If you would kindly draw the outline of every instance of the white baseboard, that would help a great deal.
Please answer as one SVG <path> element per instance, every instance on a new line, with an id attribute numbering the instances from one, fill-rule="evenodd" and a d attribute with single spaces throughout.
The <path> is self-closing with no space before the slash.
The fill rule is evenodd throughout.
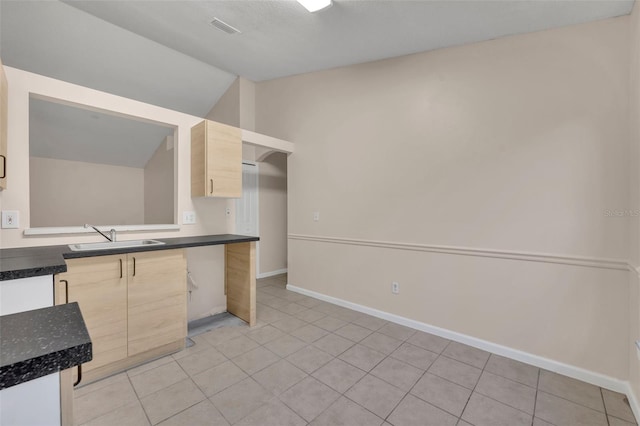
<path id="1" fill-rule="evenodd" d="M 571 365 L 494 343 L 467 335 L 431 325 L 393 314 L 319 293 L 289 284 L 287 284 L 287 289 L 295 292 L 363 313 L 395 323 L 442 337 L 451 340 L 469 345 L 495 354 L 503 356 L 567 376 L 604 388 L 627 395 L 636 418 L 640 418 L 639 404 L 627 381 L 618 379 Z"/>
<path id="2" fill-rule="evenodd" d="M 288 268 L 283 268 L 285 269 L 281 269 L 273 271 L 257 274 L 257 279 L 266 278 L 274 276 L 283 274 L 288 272 Z"/>

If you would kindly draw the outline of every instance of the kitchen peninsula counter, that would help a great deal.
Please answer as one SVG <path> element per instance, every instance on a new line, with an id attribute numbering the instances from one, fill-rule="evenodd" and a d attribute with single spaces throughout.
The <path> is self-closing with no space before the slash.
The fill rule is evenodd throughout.
<path id="1" fill-rule="evenodd" d="M 68 245 L 41 246 L 0 249 L 0 281 L 61 273 L 67 270 L 65 259 L 70 259 L 130 253 L 216 245 L 221 245 L 259 241 L 259 237 L 230 234 L 209 235 L 155 239 L 165 244 L 134 247 L 127 247 L 112 249 L 81 251 L 71 251 Z"/>

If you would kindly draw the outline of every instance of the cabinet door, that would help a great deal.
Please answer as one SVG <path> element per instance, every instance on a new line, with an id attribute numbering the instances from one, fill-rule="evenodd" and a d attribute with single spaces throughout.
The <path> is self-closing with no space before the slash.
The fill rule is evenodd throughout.
<path id="1" fill-rule="evenodd" d="M 234 127 L 211 121 L 207 121 L 207 177 L 209 181 L 211 195 L 219 197 L 235 197 L 237 198 L 242 196 L 242 145 L 240 129 Z"/>
<path id="2" fill-rule="evenodd" d="M 242 191 L 242 143 L 240 129 L 216 122 L 205 120 L 191 129 L 191 178 L 192 196 L 223 197 L 241 197 Z"/>
<path id="3" fill-rule="evenodd" d="M 187 333 L 186 308 L 186 262 L 183 249 L 136 253 L 128 255 L 128 355 L 132 356 L 185 338 Z"/>
<path id="4" fill-rule="evenodd" d="M 0 62 L 0 189 L 6 189 L 7 175 L 7 138 L 8 116 L 8 85 L 1 60 Z"/>
<path id="5" fill-rule="evenodd" d="M 68 272 L 56 275 L 56 304 L 74 301 L 78 303 L 92 341 L 93 360 L 83 365 L 83 371 L 88 372 L 94 369 L 123 359 L 127 357 L 127 286 L 125 257 L 118 255 L 66 260 Z"/>

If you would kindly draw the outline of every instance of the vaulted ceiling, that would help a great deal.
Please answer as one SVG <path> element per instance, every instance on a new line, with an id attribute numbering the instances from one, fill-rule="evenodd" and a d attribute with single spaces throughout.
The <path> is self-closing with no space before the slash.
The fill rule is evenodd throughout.
<path id="1" fill-rule="evenodd" d="M 0 0 L 0 54 L 5 64 L 14 67 L 199 116 L 205 115 L 238 75 L 258 81 L 491 39 L 508 35 L 542 30 L 628 14 L 633 6 L 633 0 L 579 0 L 456 1 L 452 0 L 400 1 L 334 0 L 333 7 L 311 14 L 293 0 L 273 1 L 224 0 L 220 1 L 14 1 Z M 209 24 L 215 17 L 241 30 L 240 34 L 228 35 Z"/>

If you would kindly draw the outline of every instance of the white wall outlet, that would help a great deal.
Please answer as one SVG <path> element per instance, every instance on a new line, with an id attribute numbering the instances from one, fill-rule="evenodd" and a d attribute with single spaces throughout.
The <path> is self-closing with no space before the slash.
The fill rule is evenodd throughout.
<path id="1" fill-rule="evenodd" d="M 183 214 L 183 224 L 195 224 L 196 222 L 196 215 L 194 211 L 184 211 Z"/>
<path id="2" fill-rule="evenodd" d="M 19 211 L 1 211 L 1 227 L 4 229 L 15 229 L 19 228 Z"/>
<path id="3" fill-rule="evenodd" d="M 399 288 L 399 283 L 397 282 L 392 282 L 391 286 L 391 290 L 393 294 L 399 294 L 400 289 Z"/>
<path id="4" fill-rule="evenodd" d="M 231 214 L 231 209 L 230 207 L 226 207 L 225 212 L 226 216 L 230 216 Z"/>
<path id="5" fill-rule="evenodd" d="M 320 220 L 320 213 L 318 212 L 313 212 L 313 220 L 317 222 L 318 221 Z"/>

